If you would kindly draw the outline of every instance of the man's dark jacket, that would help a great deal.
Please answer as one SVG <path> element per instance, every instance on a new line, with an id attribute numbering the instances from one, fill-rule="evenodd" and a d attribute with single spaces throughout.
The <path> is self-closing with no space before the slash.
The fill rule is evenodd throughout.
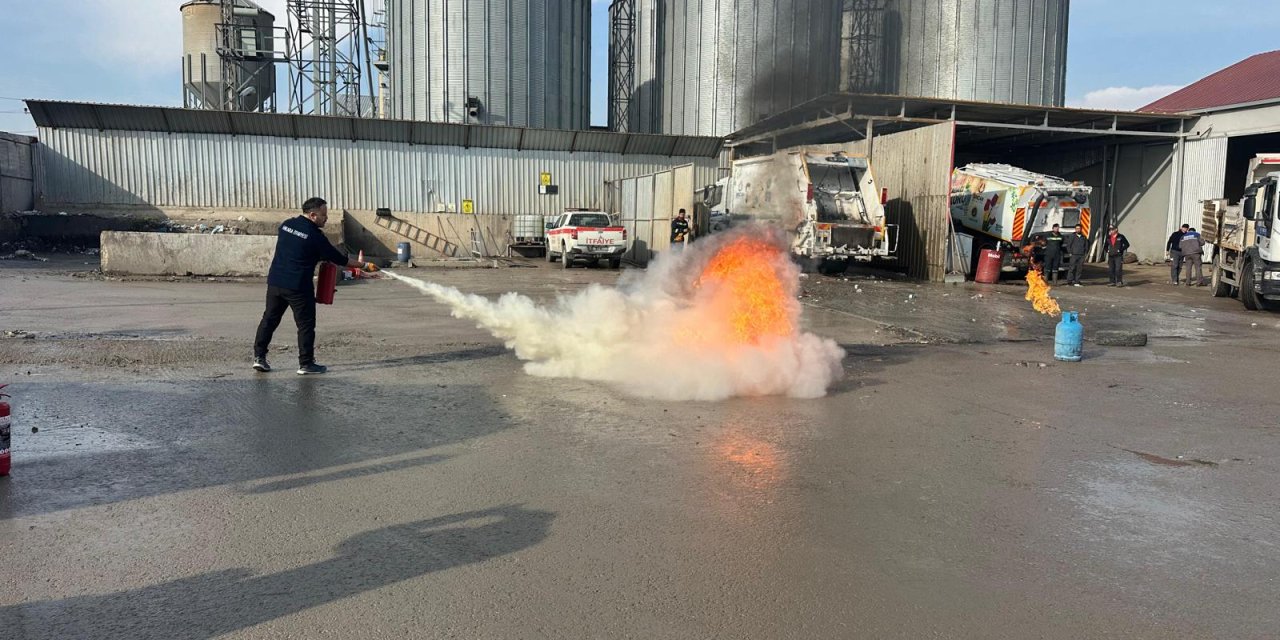
<path id="1" fill-rule="evenodd" d="M 1129 249 L 1130 244 L 1126 237 L 1122 234 L 1117 234 L 1114 244 L 1109 234 L 1105 239 L 1106 252 L 1108 256 L 1123 255 Z"/>
<path id="2" fill-rule="evenodd" d="M 318 226 L 305 216 L 299 216 L 285 221 L 279 228 L 276 248 L 268 276 L 268 285 L 294 290 L 307 290 L 311 288 L 316 265 L 325 260 L 345 267 L 348 257 L 328 242 Z"/>
<path id="3" fill-rule="evenodd" d="M 1064 249 L 1067 254 L 1073 256 L 1083 256 L 1088 251 L 1088 238 L 1082 234 L 1075 233 L 1065 237 L 1064 244 Z"/>

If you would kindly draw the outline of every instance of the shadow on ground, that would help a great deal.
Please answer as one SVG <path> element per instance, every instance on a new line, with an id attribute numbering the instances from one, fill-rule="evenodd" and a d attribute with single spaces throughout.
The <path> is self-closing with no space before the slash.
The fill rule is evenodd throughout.
<path id="1" fill-rule="evenodd" d="M 312 484 L 431 464 L 447 458 L 429 450 L 509 429 L 510 419 L 485 388 L 463 384 L 366 383 L 348 378 L 307 378 L 275 373 L 255 378 L 234 380 L 119 383 L 22 383 L 15 415 L 15 456 L 12 477 L 0 481 L 0 519 L 106 504 L 228 484 L 273 480 L 248 491 L 257 493 L 299 488 Z M 332 468 L 360 464 L 371 466 L 337 471 Z M 384 459 L 418 453 L 407 461 Z M 316 474 L 298 478 L 279 478 L 300 474 Z"/>
<path id="2" fill-rule="evenodd" d="M 119 592 L 0 607 L 0 628 L 16 638 L 164 638 L 172 640 L 191 640 L 216 637 L 382 587 L 447 569 L 481 562 L 532 547 L 547 537 L 554 514 L 515 506 L 503 506 L 396 525 L 363 533 L 344 541 L 330 559 L 273 574 L 255 575 L 248 569 L 229 569 Z"/>

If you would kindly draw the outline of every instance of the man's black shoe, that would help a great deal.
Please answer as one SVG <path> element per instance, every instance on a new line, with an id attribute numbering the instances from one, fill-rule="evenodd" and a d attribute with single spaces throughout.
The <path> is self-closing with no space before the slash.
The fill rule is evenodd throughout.
<path id="1" fill-rule="evenodd" d="M 312 363 L 314 364 L 302 365 L 297 371 L 297 375 L 310 375 L 323 374 L 327 372 L 327 367 Z"/>

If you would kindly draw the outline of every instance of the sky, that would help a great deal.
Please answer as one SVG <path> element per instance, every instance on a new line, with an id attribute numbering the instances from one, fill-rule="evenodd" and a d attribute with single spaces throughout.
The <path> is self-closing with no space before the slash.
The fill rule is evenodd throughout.
<path id="1" fill-rule="evenodd" d="M 180 105 L 181 0 L 43 0 L 39 2 L 0 0 L 0 26 L 4 26 L 0 53 L 0 131 L 34 134 L 36 128 L 18 98 L 39 98 L 134 104 Z M 1219 69 L 1257 53 L 1279 48 L 1280 16 L 1274 0 L 1072 0 L 1067 78 L 1068 106 L 1127 109 L 1139 107 Z M 592 0 L 592 124 L 606 122 L 607 46 L 607 0 Z M 286 0 L 258 0 L 282 20 Z"/>

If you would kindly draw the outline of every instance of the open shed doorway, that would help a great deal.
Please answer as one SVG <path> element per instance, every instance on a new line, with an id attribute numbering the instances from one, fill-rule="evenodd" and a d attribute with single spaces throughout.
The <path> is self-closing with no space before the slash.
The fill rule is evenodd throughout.
<path id="1" fill-rule="evenodd" d="M 1233 137 L 1229 139 L 1228 145 L 1224 186 L 1223 190 L 1224 196 L 1231 203 L 1239 202 L 1247 185 L 1247 178 L 1249 163 L 1256 155 L 1271 153 L 1280 154 L 1280 132 L 1273 133 Z"/>

